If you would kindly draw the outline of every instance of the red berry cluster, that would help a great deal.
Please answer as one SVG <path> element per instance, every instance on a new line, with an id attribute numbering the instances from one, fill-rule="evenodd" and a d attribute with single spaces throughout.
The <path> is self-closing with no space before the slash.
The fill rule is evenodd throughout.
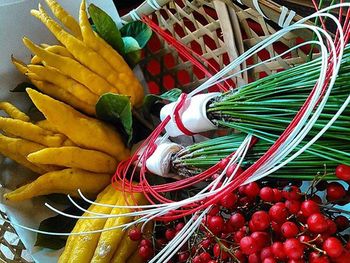
<path id="1" fill-rule="evenodd" d="M 239 188 L 236 192 L 229 194 L 220 200 L 219 204 L 213 207 L 204 220 L 200 229 L 201 240 L 194 245 L 197 249 L 189 254 L 193 263 L 234 262 L 265 263 L 282 262 L 295 263 L 299 262 L 322 263 L 330 262 L 341 263 L 350 262 L 350 244 L 347 236 L 340 233 L 349 227 L 349 219 L 341 214 L 332 207 L 322 204 L 321 199 L 312 191 L 312 195 L 307 195 L 301 192 L 299 187 L 294 185 L 287 185 L 283 189 L 260 185 L 255 182 Z M 340 204 L 349 196 L 347 192 L 340 183 L 322 183 L 326 193 L 327 205 L 330 202 Z"/>
<path id="2" fill-rule="evenodd" d="M 129 230 L 128 236 L 130 240 L 137 242 L 139 241 L 138 253 L 143 259 L 147 260 L 152 258 L 154 254 L 153 245 L 150 239 L 146 238 L 145 236 L 143 239 L 143 235 L 139 228 L 134 228 Z"/>
<path id="3" fill-rule="evenodd" d="M 314 263 L 325 263 L 329 262 L 340 263 L 350 262 L 350 245 L 349 236 L 343 233 L 350 227 L 349 219 L 341 213 L 345 212 L 338 209 L 333 204 L 342 205 L 347 204 L 350 196 L 349 191 L 341 183 L 321 181 L 311 187 L 307 193 L 302 193 L 300 189 L 301 182 L 290 184 L 279 180 L 273 181 L 254 182 L 241 187 L 236 191 L 228 194 L 221 199 L 217 205 L 213 206 L 204 219 L 197 233 L 191 237 L 188 243 L 181 247 L 175 256 L 168 263 L 183 262 L 204 263 L 233 262 L 266 263 L 282 262 L 291 263 L 307 262 Z M 139 255 L 146 260 L 150 259 L 155 254 L 166 246 L 184 226 L 183 222 L 176 221 L 166 223 L 158 221 L 154 229 L 153 240 L 143 239 L 141 232 L 137 229 L 129 230 L 130 240 L 141 241 L 139 245 Z M 318 193 L 322 193 L 326 200 L 323 204 Z"/>

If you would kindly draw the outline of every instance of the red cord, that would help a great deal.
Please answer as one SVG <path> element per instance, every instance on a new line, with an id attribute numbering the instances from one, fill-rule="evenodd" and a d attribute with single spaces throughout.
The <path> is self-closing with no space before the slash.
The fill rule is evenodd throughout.
<path id="1" fill-rule="evenodd" d="M 147 16 L 143 16 L 142 21 L 146 24 L 156 33 L 164 39 L 170 46 L 174 47 L 176 51 L 187 59 L 195 66 L 203 72 L 207 77 L 211 77 L 212 75 L 201 62 L 201 60 L 205 62 L 208 66 L 214 73 L 218 72 L 216 68 L 212 65 L 212 63 L 201 56 L 193 50 L 189 48 L 185 45 L 180 42 L 168 33 L 154 22 Z M 223 86 L 220 82 L 218 85 L 221 91 L 227 91 L 230 89 L 230 85 L 226 80 Z"/>
<path id="2" fill-rule="evenodd" d="M 167 184 L 152 186 L 148 183 L 146 176 L 147 170 L 145 166 L 146 161 L 151 155 L 155 148 L 155 141 L 162 132 L 170 119 L 169 115 L 152 133 L 148 138 L 129 160 L 120 163 L 112 180 L 113 185 L 118 189 L 126 190 L 126 186 L 130 192 L 142 192 L 151 204 L 155 204 L 155 200 L 161 203 L 169 203 L 174 202 L 161 195 L 161 193 L 173 191 L 185 188 L 208 178 L 222 169 L 222 161 L 202 173 L 195 176 Z M 261 158 L 227 185 L 227 187 L 218 193 L 198 203 L 189 204 L 164 216 L 159 217 L 158 220 L 174 220 L 189 215 L 193 214 L 198 211 L 206 208 L 213 204 L 217 203 L 223 196 L 235 190 L 245 181 L 250 177 L 274 154 L 290 135 L 304 114 L 316 89 L 316 83 L 309 96 L 299 111 L 285 130 L 272 146 L 266 152 Z M 329 66 L 327 70 L 325 82 L 322 88 L 323 93 L 327 89 L 334 67 L 332 57 L 328 57 Z M 346 18 L 344 23 L 345 39 L 345 43 L 348 42 L 350 34 L 350 25 L 349 21 L 350 15 L 350 9 L 348 9 Z M 187 96 L 183 95 L 178 104 L 174 112 L 180 120 L 180 112 Z M 137 166 L 141 162 L 139 177 L 140 182 L 137 186 L 132 184 L 133 179 L 137 171 Z M 336 37 L 337 56 L 339 55 L 340 41 Z M 130 180 L 127 180 L 127 173 L 134 164 L 131 175 Z M 172 38 L 171 41 L 175 41 L 174 45 L 179 47 L 183 44 Z M 169 35 L 166 33 L 160 35 L 170 41 Z M 153 26 L 150 19 L 145 18 L 149 26 Z M 196 65 L 198 61 L 188 59 Z M 141 154 L 140 151 L 142 147 L 146 148 Z M 324 25 L 323 20 L 321 20 L 323 27 Z M 197 66 L 202 69 L 202 65 Z"/>

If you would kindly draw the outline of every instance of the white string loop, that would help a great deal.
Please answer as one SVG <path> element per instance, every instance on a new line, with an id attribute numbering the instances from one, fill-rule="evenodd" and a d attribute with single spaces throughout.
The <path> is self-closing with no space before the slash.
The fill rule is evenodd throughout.
<path id="1" fill-rule="evenodd" d="M 295 11 L 291 10 L 290 10 L 284 6 L 281 6 L 281 13 L 279 17 L 278 24 L 280 27 L 284 27 L 289 26 L 294 17 L 295 17 L 296 13 Z M 287 13 L 289 12 L 289 14 Z M 288 14 L 288 17 L 287 15 Z"/>
<path id="2" fill-rule="evenodd" d="M 161 9 L 161 7 L 157 1 L 158 0 L 148 0 L 146 1 L 149 6 L 156 11 L 160 9 Z"/>
<path id="3" fill-rule="evenodd" d="M 260 0 L 254 0 L 252 1 L 255 8 L 258 13 L 266 19 L 270 20 L 269 19 L 266 15 L 265 15 L 260 6 L 259 1 Z"/>
<path id="4" fill-rule="evenodd" d="M 135 9 L 131 10 L 129 14 L 132 19 L 134 20 L 132 21 L 136 21 L 141 20 L 141 18 L 137 12 L 137 11 L 138 10 Z"/>

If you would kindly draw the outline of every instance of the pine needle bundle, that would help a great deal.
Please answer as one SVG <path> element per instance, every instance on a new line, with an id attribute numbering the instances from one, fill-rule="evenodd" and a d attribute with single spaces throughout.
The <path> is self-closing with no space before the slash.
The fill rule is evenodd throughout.
<path id="1" fill-rule="evenodd" d="M 247 133 L 252 134 L 260 140 L 248 153 L 244 162 L 244 166 L 248 167 L 266 152 L 278 138 L 301 108 L 319 78 L 321 63 L 320 59 L 316 59 L 307 63 L 266 77 L 232 91 L 223 94 L 213 99 L 207 106 L 207 116 L 215 124 L 220 127 L 231 128 L 242 133 L 213 139 L 190 146 L 175 155 L 172 162 L 174 171 L 184 176 L 189 176 L 198 174 L 221 160 L 237 149 Z M 272 176 L 291 178 L 312 179 L 318 173 L 326 173 L 326 179 L 335 178 L 333 174 L 334 168 L 341 163 L 350 165 L 350 156 L 347 146 L 350 140 L 350 111 L 348 107 L 343 113 L 318 141 L 306 150 L 303 154 L 281 169 L 275 172 Z M 350 71 L 350 47 L 346 46 L 340 70 L 336 81 L 329 98 L 319 118 L 304 140 L 290 155 L 302 147 L 328 123 L 349 95 Z"/>
<path id="2" fill-rule="evenodd" d="M 191 145 L 183 149 L 174 155 L 171 163 L 172 171 L 184 177 L 189 177 L 204 172 L 205 170 L 219 162 L 237 149 L 244 140 L 246 135 L 242 133 L 215 138 Z M 315 152 L 308 150 L 297 158 L 280 169 L 274 172 L 271 176 L 281 178 L 291 178 L 295 179 L 312 180 L 317 174 L 324 179 L 331 180 L 336 178 L 334 174 L 335 167 L 340 163 L 350 164 L 350 154 L 345 152 L 346 145 L 339 141 L 332 141 L 328 140 L 322 142 L 330 144 L 332 149 L 343 153 L 337 156 L 325 158 L 322 154 L 322 150 L 325 151 L 320 144 L 314 144 L 314 148 L 320 150 Z M 242 164 L 244 170 L 251 165 L 263 155 L 272 144 L 268 141 L 263 140 L 259 140 L 248 152 Z"/>

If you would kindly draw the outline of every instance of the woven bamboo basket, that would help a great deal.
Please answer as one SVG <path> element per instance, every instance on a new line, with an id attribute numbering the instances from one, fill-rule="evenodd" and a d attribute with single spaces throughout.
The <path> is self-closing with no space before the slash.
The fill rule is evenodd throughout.
<path id="1" fill-rule="evenodd" d="M 294 11 L 268 0 L 255 1 L 251 0 L 216 0 L 212 1 L 198 0 L 158 0 L 158 4 L 154 0 L 146 2 L 121 18 L 125 21 L 131 21 L 139 18 L 143 15 L 147 15 L 178 40 L 201 55 L 219 70 L 254 45 L 277 31 L 283 26 L 301 19 Z M 195 88 L 207 78 L 191 65 L 189 61 L 183 60 L 181 56 L 163 40 L 155 35 L 145 51 L 145 56 L 141 66 L 146 80 L 151 89 L 162 91 L 176 87 L 181 88 L 185 91 Z M 309 54 L 301 49 L 296 49 L 285 56 L 266 63 L 238 76 L 234 81 L 238 86 L 250 81 L 276 72 L 304 62 Z M 274 45 L 265 49 L 234 71 L 239 71 L 250 65 L 258 63 L 264 58 L 273 57 L 295 45 L 303 39 L 308 39 L 312 37 L 310 32 L 300 30 L 288 34 Z"/>
<path id="2" fill-rule="evenodd" d="M 201 0 L 149 0 L 121 18 L 125 21 L 132 21 L 145 15 L 151 18 L 178 40 L 187 46 L 193 49 L 213 65 L 218 71 L 231 61 L 263 39 L 275 32 L 283 26 L 301 19 L 295 12 L 270 0 L 262 0 L 258 1 L 252 0 L 215 0 L 211 1 Z M 176 87 L 181 88 L 185 91 L 191 90 L 206 80 L 206 76 L 193 67 L 191 63 L 179 56 L 177 52 L 156 34 L 145 49 L 144 59 L 139 63 L 151 91 L 160 92 Z M 304 62 L 309 54 L 301 49 L 296 49 L 284 57 L 273 60 L 240 75 L 233 80 L 235 85 L 241 85 L 250 81 Z M 0 222 L 0 262 L 33 262 L 10 224 Z M 302 39 L 308 39 L 312 37 L 309 32 L 299 31 L 287 35 L 279 41 L 278 45 L 269 47 L 235 70 L 239 71 L 250 65 L 262 61 L 263 57 L 272 57 L 295 45 Z M 4 212 L 0 210 L 0 217 L 7 218 Z"/>

